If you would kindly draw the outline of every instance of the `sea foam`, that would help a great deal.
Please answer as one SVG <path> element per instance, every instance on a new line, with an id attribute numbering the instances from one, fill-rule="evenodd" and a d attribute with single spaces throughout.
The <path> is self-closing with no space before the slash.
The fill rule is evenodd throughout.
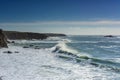
<path id="1" fill-rule="evenodd" d="M 17 46 L 15 46 L 9 45 L 9 47 L 8 49 L 4 49 L 6 48 L 0 50 L 0 76 L 2 80 L 116 80 L 120 78 L 118 73 L 112 73 L 108 71 L 101 69 L 98 67 L 93 67 L 93 66 L 88 64 L 84 66 L 77 63 L 72 62 L 68 61 L 63 60 L 65 59 L 60 59 L 56 57 L 56 53 L 55 55 L 50 49 L 38 49 L 24 48 Z M 67 46 L 63 43 L 59 43 L 55 46 L 61 46 L 65 51 L 66 49 L 69 51 Z M 8 54 L 3 52 L 5 51 L 11 51 L 12 53 L 13 54 Z M 15 51 L 17 51 L 20 53 L 15 53 Z M 75 52 L 73 51 L 73 53 L 77 53 Z"/>

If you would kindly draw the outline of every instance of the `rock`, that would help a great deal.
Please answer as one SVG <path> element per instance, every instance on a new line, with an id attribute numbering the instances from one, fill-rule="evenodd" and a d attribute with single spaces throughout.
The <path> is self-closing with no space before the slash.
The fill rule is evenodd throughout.
<path id="1" fill-rule="evenodd" d="M 23 48 L 30 48 L 28 46 L 24 46 Z"/>
<path id="2" fill-rule="evenodd" d="M 47 39 L 49 37 L 56 37 L 67 36 L 65 34 L 51 33 L 37 33 L 29 32 L 25 32 L 11 31 L 4 31 L 4 32 L 8 39 L 14 40 L 21 39 L 30 40 L 39 39 L 44 40 L 42 39 Z"/>
<path id="3" fill-rule="evenodd" d="M 15 41 L 11 41 L 7 40 L 7 43 L 15 43 Z"/>
<path id="4" fill-rule="evenodd" d="M 7 39 L 2 30 L 1 28 L 0 30 L 0 48 L 4 48 L 2 47 L 7 48 L 8 48 L 7 43 Z"/>
<path id="5" fill-rule="evenodd" d="M 14 52 L 9 51 L 5 51 L 2 53 L 12 54 Z"/>
<path id="6" fill-rule="evenodd" d="M 34 50 L 35 49 L 40 49 L 39 46 L 35 46 Z"/>
<path id="7" fill-rule="evenodd" d="M 35 46 L 31 44 L 28 46 L 32 47 Z"/>
<path id="8" fill-rule="evenodd" d="M 3 53 L 11 54 L 14 53 L 20 53 L 17 51 L 13 51 L 15 52 L 9 51 L 4 51 Z"/>
<path id="9" fill-rule="evenodd" d="M 13 43 L 15 43 L 15 41 L 10 42 Z"/>
<path id="10" fill-rule="evenodd" d="M 28 40 L 37 39 L 41 39 L 42 40 L 47 38 L 48 36 L 46 34 L 38 33 L 27 32 L 23 32 L 11 31 L 4 31 L 4 32 L 6 35 L 8 39 L 13 40 L 22 40 L 23 39 Z"/>
<path id="11" fill-rule="evenodd" d="M 106 37 L 115 37 L 112 35 L 105 35 L 107 36 L 103 36 Z"/>

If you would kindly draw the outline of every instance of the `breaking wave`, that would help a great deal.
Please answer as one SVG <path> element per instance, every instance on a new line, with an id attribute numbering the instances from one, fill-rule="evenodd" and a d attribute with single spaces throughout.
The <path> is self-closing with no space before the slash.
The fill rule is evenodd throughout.
<path id="1" fill-rule="evenodd" d="M 108 69 L 112 71 L 119 72 L 120 72 L 120 66 L 119 68 L 120 64 L 120 63 L 111 61 L 109 60 L 104 59 L 100 59 L 93 57 L 90 55 L 86 53 L 82 53 L 78 51 L 67 45 L 67 43 L 63 41 L 59 41 L 61 42 L 57 42 L 59 43 L 57 44 L 53 47 L 51 49 L 52 52 L 56 53 L 56 56 L 63 59 L 71 61 L 69 60 L 72 60 L 78 63 L 86 63 L 92 65 L 96 67 L 102 68 L 106 68 L 108 71 Z"/>

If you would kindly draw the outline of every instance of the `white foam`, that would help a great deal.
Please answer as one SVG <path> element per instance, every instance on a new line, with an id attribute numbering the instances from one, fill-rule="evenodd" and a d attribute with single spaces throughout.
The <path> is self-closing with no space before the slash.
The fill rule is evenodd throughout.
<path id="1" fill-rule="evenodd" d="M 71 42 L 71 40 L 66 38 L 60 37 L 49 37 L 45 40 L 50 41 L 60 41 L 67 42 Z"/>
<path id="2" fill-rule="evenodd" d="M 45 40 L 54 40 L 52 41 L 56 40 L 54 41 L 58 40 L 56 41 L 63 39 L 60 37 L 49 37 Z"/>
<path id="3" fill-rule="evenodd" d="M 110 58 L 109 60 L 117 63 L 120 63 L 120 58 L 118 57 L 114 58 Z"/>
<path id="4" fill-rule="evenodd" d="M 115 48 L 120 47 L 116 45 L 112 45 L 110 46 L 98 46 L 101 48 Z"/>
<path id="5" fill-rule="evenodd" d="M 65 42 L 61 41 L 63 42 L 59 42 L 56 46 L 56 47 L 60 47 L 60 50 L 66 51 L 72 53 L 77 54 L 79 52 L 77 51 L 72 49 L 65 44 Z"/>
<path id="6" fill-rule="evenodd" d="M 11 41 L 15 41 L 15 43 L 23 44 L 28 43 L 57 43 L 57 41 L 53 41 L 41 40 L 34 40 L 36 41 L 32 40 L 9 40 Z"/>
<path id="7" fill-rule="evenodd" d="M 84 53 L 78 51 L 66 45 L 66 42 L 62 41 L 59 41 L 58 44 L 51 48 L 51 51 L 53 51 L 57 48 L 59 48 L 58 52 L 59 51 L 64 51 L 68 53 L 71 53 L 77 56 L 84 56 L 93 57 L 91 55 Z"/>
<path id="8" fill-rule="evenodd" d="M 41 50 L 29 49 L 25 49 L 21 47 L 11 46 L 10 45 L 8 49 L 0 49 L 0 76 L 2 76 L 2 80 L 116 80 L 120 78 L 119 75 L 119 74 L 103 70 L 89 65 L 83 66 L 79 64 L 66 61 L 62 59 L 57 58 L 55 55 L 48 50 L 40 49 Z M 9 50 L 13 52 L 12 54 L 10 54 L 4 53 L 2 52 L 7 51 Z M 13 51 L 17 51 L 20 53 L 13 53 L 15 52 Z"/>

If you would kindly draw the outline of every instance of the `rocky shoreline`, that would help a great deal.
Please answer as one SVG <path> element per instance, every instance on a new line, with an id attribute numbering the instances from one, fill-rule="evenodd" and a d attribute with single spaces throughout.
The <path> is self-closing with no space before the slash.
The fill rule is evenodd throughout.
<path id="1" fill-rule="evenodd" d="M 61 34 L 51 33 L 37 33 L 29 32 L 25 32 L 11 31 L 4 31 L 4 33 L 7 37 L 7 38 L 12 40 L 23 39 L 27 40 L 36 39 L 41 39 L 42 40 L 47 38 L 50 37 L 64 36 L 67 36 L 65 34 Z"/>
<path id="2" fill-rule="evenodd" d="M 7 48 L 8 47 L 7 44 L 7 40 L 6 36 L 3 31 L 4 30 L 0 29 L 0 48 L 4 48 L 2 47 Z"/>
<path id="3" fill-rule="evenodd" d="M 23 40 L 21 39 L 28 40 L 36 39 L 40 40 L 47 39 L 49 37 L 54 37 L 67 36 L 65 34 L 61 34 L 51 33 L 37 33 L 29 32 L 25 32 L 11 31 L 3 31 L 1 28 L 0 30 L 0 48 L 5 47 L 7 47 L 7 41 L 8 43 L 7 39 L 12 40 Z"/>

